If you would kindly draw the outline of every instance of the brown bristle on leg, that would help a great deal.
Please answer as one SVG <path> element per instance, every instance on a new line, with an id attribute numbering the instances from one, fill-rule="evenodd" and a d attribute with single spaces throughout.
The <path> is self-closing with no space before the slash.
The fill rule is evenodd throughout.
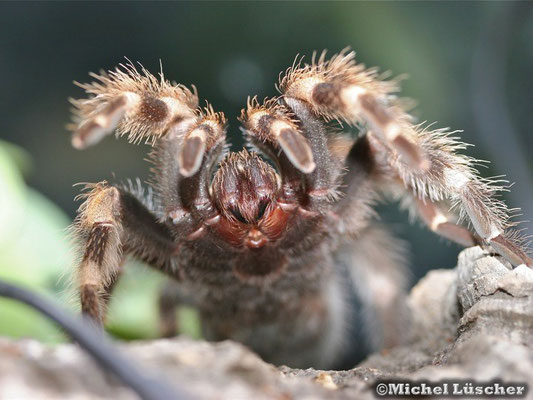
<path id="1" fill-rule="evenodd" d="M 318 83 L 314 88 L 312 94 L 312 98 L 316 103 L 322 107 L 342 109 L 343 105 L 340 98 L 338 94 L 340 88 L 336 85 L 332 83 Z"/>
<path id="2" fill-rule="evenodd" d="M 146 96 L 141 99 L 139 106 L 139 117 L 147 121 L 154 122 L 159 122 L 163 121 L 168 118 L 169 112 L 169 108 L 165 102 L 155 97 L 151 96 Z"/>

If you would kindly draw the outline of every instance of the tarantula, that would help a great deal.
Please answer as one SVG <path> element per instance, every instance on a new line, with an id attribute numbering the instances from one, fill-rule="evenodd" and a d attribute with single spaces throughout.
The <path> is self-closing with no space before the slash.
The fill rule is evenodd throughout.
<path id="1" fill-rule="evenodd" d="M 485 244 L 514 264 L 533 264 L 505 204 L 494 196 L 503 188 L 498 182 L 481 178 L 474 167 L 475 160 L 456 152 L 466 147 L 448 130 L 415 123 L 398 95 L 398 82 L 355 62 L 354 52 L 345 50 L 327 60 L 324 52 L 306 65 L 300 58 L 282 75 L 279 85 L 280 96 L 261 103 L 250 97 L 240 119 L 250 151 L 229 152 L 226 142 L 226 117 L 209 106 L 199 109 L 196 89 L 167 81 L 161 71 L 159 79 L 143 68 L 139 71 L 130 63 L 100 75 L 92 74 L 96 82 L 78 85 L 88 93 L 87 99 L 71 100 L 75 107 L 72 143 L 77 150 L 91 146 L 115 130 L 118 137 L 127 134 L 130 142 L 146 141 L 154 147 L 149 158 L 153 163 L 153 194 L 146 196 L 131 188 L 102 182 L 88 186 L 75 226 L 85 248 L 77 273 L 82 312 L 103 324 L 105 308 L 126 256 L 132 255 L 174 279 L 178 284 L 163 290 L 159 301 L 164 335 L 176 334 L 175 306 L 190 303 L 198 309 L 205 338 L 216 340 L 230 338 L 246 344 L 272 363 L 326 368 L 339 359 L 350 336 L 347 326 L 351 313 L 350 290 L 356 289 L 368 318 L 373 345 L 389 347 L 407 340 L 409 329 L 405 301 L 405 274 L 401 243 L 373 221 L 373 207 L 384 192 L 399 195 L 432 231 L 464 246 Z M 356 139 L 340 132 L 341 122 L 360 129 Z M 449 204 L 459 210 L 459 220 L 450 211 Z M 473 231 L 459 223 L 469 218 Z"/>

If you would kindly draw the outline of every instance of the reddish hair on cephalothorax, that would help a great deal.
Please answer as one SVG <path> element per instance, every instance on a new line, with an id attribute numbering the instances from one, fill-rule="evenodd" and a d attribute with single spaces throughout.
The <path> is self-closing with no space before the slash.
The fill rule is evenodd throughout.
<path id="1" fill-rule="evenodd" d="M 245 244 L 250 248 L 260 248 L 270 241 L 277 239 L 281 234 L 287 222 L 287 215 L 279 206 L 275 200 L 279 189 L 279 177 L 273 167 L 260 158 L 256 153 L 244 150 L 238 153 L 230 153 L 221 163 L 211 185 L 211 191 L 221 216 L 216 228 L 227 241 L 235 245 Z"/>

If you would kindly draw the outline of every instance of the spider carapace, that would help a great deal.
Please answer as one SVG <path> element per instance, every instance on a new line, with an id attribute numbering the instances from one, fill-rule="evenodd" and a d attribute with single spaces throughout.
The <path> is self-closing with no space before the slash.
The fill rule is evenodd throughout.
<path id="1" fill-rule="evenodd" d="M 175 307 L 180 304 L 194 305 L 199 313 L 205 338 L 216 340 L 229 338 L 242 342 L 273 363 L 304 367 L 332 367 L 353 342 L 353 290 L 359 299 L 372 347 L 390 347 L 409 339 L 409 317 L 406 306 L 405 273 L 401 243 L 375 222 L 373 207 L 387 193 L 403 199 L 403 203 L 434 232 L 468 247 L 477 244 L 488 246 L 514 264 L 532 264 L 522 238 L 516 233 L 506 205 L 495 196 L 503 187 L 478 175 L 472 158 L 458 152 L 466 146 L 449 131 L 415 123 L 397 96 L 398 82 L 355 62 L 353 51 L 346 50 L 326 60 L 325 52 L 308 64 L 297 62 L 283 74 L 279 84 L 280 96 L 260 102 L 251 97 L 240 117 L 249 150 L 229 152 L 226 143 L 226 120 L 224 114 L 215 112 L 210 105 L 200 109 L 196 91 L 126 64 L 106 73 L 92 75 L 96 82 L 80 85 L 89 96 L 73 102 L 75 109 L 72 143 L 78 150 L 94 144 L 108 134 L 127 135 L 130 142 L 145 141 L 152 145 L 153 178 L 146 191 L 139 186 L 102 183 L 88 185 L 75 227 L 84 249 L 77 272 L 82 311 L 102 324 L 107 302 L 127 256 L 134 256 L 173 278 L 160 297 L 161 327 L 164 335 L 176 334 Z M 341 131 L 341 122 L 359 129 L 356 138 Z M 460 223 L 469 220 L 472 231 Z M 457 219 L 449 206 L 458 211 Z"/>

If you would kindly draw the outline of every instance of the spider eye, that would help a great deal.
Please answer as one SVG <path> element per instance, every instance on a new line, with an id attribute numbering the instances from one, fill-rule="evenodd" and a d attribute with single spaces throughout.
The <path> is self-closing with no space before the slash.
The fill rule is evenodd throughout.
<path id="1" fill-rule="evenodd" d="M 258 210 L 257 220 L 259 220 L 263 217 L 265 212 L 268 205 L 268 201 L 262 201 L 259 206 L 259 212 Z"/>
<path id="2" fill-rule="evenodd" d="M 232 214 L 236 219 L 242 223 L 246 224 L 247 222 L 245 218 L 243 216 L 238 208 L 231 208 L 230 210 Z"/>

